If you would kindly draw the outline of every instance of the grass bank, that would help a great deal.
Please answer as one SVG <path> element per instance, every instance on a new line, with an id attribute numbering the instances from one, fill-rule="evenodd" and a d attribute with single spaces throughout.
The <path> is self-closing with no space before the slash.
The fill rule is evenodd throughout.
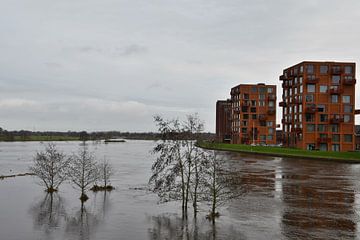
<path id="1" fill-rule="evenodd" d="M 227 151 L 248 153 L 268 155 L 274 156 L 291 157 L 306 158 L 328 160 L 332 160 L 353 163 L 360 163 L 360 152 L 336 152 L 314 151 L 310 151 L 298 149 L 278 147 L 262 146 L 255 146 L 235 144 L 213 143 L 203 142 L 198 144 L 198 146 L 203 148 L 216 150 Z"/>
<path id="2" fill-rule="evenodd" d="M 49 136 L 40 136 L 32 135 L 30 136 L 23 137 L 21 136 L 15 136 L 11 139 L 1 138 L 0 136 L 0 141 L 11 141 L 9 142 L 16 141 L 78 141 L 81 139 L 78 137 L 74 136 Z"/>

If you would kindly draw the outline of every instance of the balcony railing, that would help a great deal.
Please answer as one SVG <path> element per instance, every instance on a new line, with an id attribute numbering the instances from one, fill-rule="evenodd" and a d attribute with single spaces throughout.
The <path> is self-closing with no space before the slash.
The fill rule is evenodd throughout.
<path id="1" fill-rule="evenodd" d="M 306 83 L 314 84 L 319 82 L 320 79 L 318 78 L 308 78 L 310 77 L 306 78 Z"/>
<path id="2" fill-rule="evenodd" d="M 330 94 L 340 94 L 344 91 L 340 88 L 330 88 L 329 91 Z"/>
<path id="3" fill-rule="evenodd" d="M 346 78 L 348 79 L 344 79 L 343 82 L 344 85 L 352 85 L 356 84 L 356 79 L 354 78 Z"/>
<path id="4" fill-rule="evenodd" d="M 289 120 L 283 119 L 281 120 L 282 124 L 289 124 L 292 122 Z"/>
<path id="5" fill-rule="evenodd" d="M 270 115 L 274 115 L 275 113 L 275 109 L 268 109 L 267 114 Z"/>
<path id="6" fill-rule="evenodd" d="M 281 81 L 286 80 L 286 77 L 284 75 L 280 75 L 282 76 L 279 76 L 279 80 Z"/>
<path id="7" fill-rule="evenodd" d="M 305 110 L 306 113 L 316 113 L 317 109 L 316 106 L 312 106 L 310 107 L 306 107 Z"/>
<path id="8" fill-rule="evenodd" d="M 296 127 L 297 128 L 293 128 L 292 131 L 293 132 L 297 133 L 301 133 L 302 132 L 302 128 Z"/>
<path id="9" fill-rule="evenodd" d="M 344 118 L 342 117 L 331 117 L 330 119 L 330 123 L 334 124 L 338 124 L 339 123 L 344 122 Z"/>
<path id="10" fill-rule="evenodd" d="M 279 103 L 279 106 L 282 107 L 286 107 L 286 103 L 282 101 L 282 102 Z"/>
<path id="11" fill-rule="evenodd" d="M 320 143 L 327 143 L 331 142 L 331 138 L 327 137 L 319 137 L 321 138 L 317 138 L 317 142 Z"/>

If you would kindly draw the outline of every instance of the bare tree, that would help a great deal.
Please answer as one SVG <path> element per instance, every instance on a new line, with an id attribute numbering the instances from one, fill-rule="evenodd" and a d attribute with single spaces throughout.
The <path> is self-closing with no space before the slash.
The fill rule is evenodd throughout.
<path id="1" fill-rule="evenodd" d="M 47 192 L 51 193 L 57 191 L 60 184 L 66 180 L 67 178 L 66 172 L 69 165 L 69 161 L 62 152 L 58 151 L 55 144 L 50 143 L 45 146 L 45 151 L 37 152 L 34 158 L 34 164 L 28 169 L 42 180 L 39 182 L 47 188 Z"/>
<path id="2" fill-rule="evenodd" d="M 182 209 L 183 215 L 187 216 L 188 202 L 192 196 L 195 216 L 197 211 L 197 193 L 199 178 L 199 162 L 200 150 L 195 146 L 196 141 L 203 129 L 203 125 L 196 113 L 195 115 L 188 115 L 186 121 L 180 123 L 178 119 L 169 120 L 165 120 L 159 116 L 155 116 L 155 121 L 162 136 L 162 141 L 156 145 L 153 152 L 159 155 L 152 167 L 153 174 L 148 182 L 155 184 L 153 190 L 158 193 L 158 194 L 163 201 L 178 200 L 182 200 Z"/>
<path id="3" fill-rule="evenodd" d="M 210 214 L 206 217 L 214 223 L 216 218 L 219 217 L 219 213 L 217 212 L 217 208 L 225 203 L 230 200 L 239 196 L 241 192 L 231 190 L 229 186 L 232 181 L 233 173 L 228 169 L 224 165 L 223 159 L 218 158 L 216 153 L 217 152 L 213 151 L 206 154 L 205 157 L 207 166 L 204 170 L 204 177 L 201 179 L 202 181 L 201 185 L 204 189 L 203 194 L 203 200 L 210 202 L 211 206 Z"/>
<path id="4" fill-rule="evenodd" d="M 68 175 L 70 180 L 74 185 L 77 189 L 78 187 L 81 191 L 81 195 L 80 200 L 85 201 L 89 198 L 84 192 L 99 179 L 99 173 L 98 168 L 95 157 L 93 153 L 89 151 L 87 146 L 84 142 L 83 145 L 79 150 L 77 154 L 73 154 L 69 165 Z"/>
<path id="5" fill-rule="evenodd" d="M 99 166 L 100 175 L 100 179 L 102 180 L 104 185 L 103 186 L 105 190 L 111 190 L 113 187 L 110 185 L 108 185 L 110 181 L 111 176 L 114 174 L 114 170 L 111 164 L 104 158 L 104 160 Z"/>

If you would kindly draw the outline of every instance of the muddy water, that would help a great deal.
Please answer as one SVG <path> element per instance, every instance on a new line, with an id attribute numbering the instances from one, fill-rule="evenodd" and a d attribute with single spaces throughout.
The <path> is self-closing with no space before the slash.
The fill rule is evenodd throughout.
<path id="1" fill-rule="evenodd" d="M 116 172 L 112 182 L 117 189 L 110 193 L 89 194 L 90 199 L 82 206 L 78 200 L 79 192 L 67 184 L 62 185 L 59 192 L 52 197 L 44 193 L 36 178 L 28 176 L 0 180 L 0 239 L 114 239 L 331 239 L 359 239 L 360 235 L 358 226 L 360 209 L 359 193 L 360 179 L 360 165 L 356 165 L 318 161 L 257 156 L 229 153 L 219 153 L 230 169 L 236 170 L 236 180 L 232 190 L 243 193 L 240 197 L 224 205 L 220 211 L 221 215 L 215 227 L 204 218 L 209 208 L 205 203 L 201 205 L 201 211 L 196 221 L 190 218 L 185 222 L 180 215 L 179 203 L 173 202 L 159 205 L 157 196 L 147 190 L 147 181 L 150 175 L 150 168 L 154 158 L 149 152 L 154 145 L 152 141 L 129 141 L 125 143 L 99 144 L 92 144 L 91 148 L 100 160 L 105 157 L 114 165 Z M 36 151 L 42 149 L 41 143 L 0 143 L 0 176 L 26 172 Z M 67 153 L 74 152 L 80 143 L 74 142 L 59 142 L 57 147 Z"/>

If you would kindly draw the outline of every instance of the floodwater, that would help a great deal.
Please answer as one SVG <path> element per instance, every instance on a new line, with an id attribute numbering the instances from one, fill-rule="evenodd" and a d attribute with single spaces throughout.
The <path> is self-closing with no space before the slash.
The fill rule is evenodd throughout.
<path id="1" fill-rule="evenodd" d="M 48 240 L 63 239 L 150 239 L 276 239 L 360 239 L 359 221 L 360 205 L 359 195 L 360 187 L 360 165 L 311 160 L 293 159 L 232 153 L 219 153 L 229 168 L 237 171 L 235 184 L 231 189 L 243 192 L 242 196 L 227 203 L 220 210 L 221 215 L 215 226 L 204 218 L 210 207 L 205 203 L 200 206 L 200 213 L 196 221 L 191 217 L 186 221 L 180 217 L 180 204 L 176 202 L 160 203 L 157 195 L 148 191 L 147 186 L 151 165 L 155 158 L 150 152 L 155 143 L 151 141 L 127 141 L 126 143 L 90 144 L 90 148 L 101 161 L 104 157 L 110 161 L 116 170 L 111 184 L 117 188 L 109 193 L 88 193 L 90 199 L 82 206 L 78 198 L 80 193 L 67 184 L 60 185 L 60 191 L 52 196 L 46 194 L 34 176 L 17 177 L 0 180 L 0 240 L 15 240 L 22 239 L 33 240 L 44 239 Z M 27 172 L 36 151 L 44 149 L 40 142 L 23 142 L 5 143 L 1 142 L 0 147 L 0 176 Z M 79 146 L 79 142 L 57 142 L 58 148 L 69 154 L 75 151 Z"/>

